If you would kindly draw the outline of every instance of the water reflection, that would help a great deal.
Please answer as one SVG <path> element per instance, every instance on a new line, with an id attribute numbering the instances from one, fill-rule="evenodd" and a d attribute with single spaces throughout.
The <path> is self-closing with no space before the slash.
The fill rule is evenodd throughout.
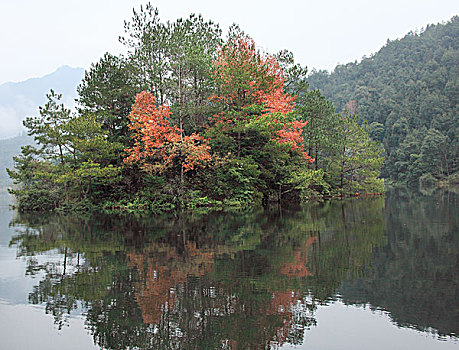
<path id="1" fill-rule="evenodd" d="M 349 304 L 368 304 L 372 307 L 390 311 L 392 320 L 400 326 L 410 327 L 425 331 L 430 330 L 443 338 L 448 335 L 459 336 L 459 240 L 457 198 L 453 193 L 441 192 L 432 197 L 424 197 L 405 190 L 398 190 L 387 197 L 385 213 L 387 223 L 388 245 L 375 249 L 374 260 L 370 266 L 366 268 L 362 278 L 347 280 L 340 289 L 344 301 Z"/>
<path id="2" fill-rule="evenodd" d="M 27 274 L 39 276 L 40 280 L 29 297 L 29 303 L 45 305 L 59 327 L 65 326 L 69 314 L 82 313 L 95 342 L 102 348 L 111 349 L 139 348 L 190 349 L 248 349 L 273 348 L 286 344 L 301 344 L 307 335 L 307 330 L 316 325 L 315 312 L 318 306 L 336 300 L 338 289 L 346 303 L 368 303 L 388 310 L 399 325 L 414 324 L 421 328 L 436 327 L 442 335 L 457 332 L 452 322 L 446 328 L 425 317 L 427 323 L 417 322 L 417 313 L 407 312 L 408 320 L 404 319 L 399 307 L 408 305 L 403 301 L 403 295 L 412 298 L 410 293 L 398 295 L 407 286 L 400 284 L 400 289 L 391 288 L 391 275 L 406 283 L 419 280 L 419 288 L 410 292 L 414 294 L 423 291 L 424 278 L 407 280 L 405 275 L 413 275 L 411 258 L 419 259 L 419 255 L 408 253 L 414 249 L 418 252 L 425 233 L 413 233 L 400 251 L 394 251 L 394 247 L 400 247 L 397 222 L 403 225 L 403 211 L 394 203 L 377 199 L 330 202 L 293 209 L 246 213 L 223 213 L 142 219 L 130 217 L 82 217 L 20 215 L 11 223 L 19 231 L 10 243 L 17 248 L 18 255 L 27 258 Z M 453 282 L 441 285 L 443 293 L 450 293 L 450 298 L 438 300 L 438 312 L 457 305 L 457 259 L 451 266 L 451 259 L 458 257 L 457 238 L 448 237 L 452 252 L 429 267 L 439 279 L 438 271 L 447 271 L 456 265 Z M 441 244 L 446 236 L 431 233 Z M 434 290 L 423 298 L 439 298 Z M 441 253 L 441 245 L 431 254 Z M 398 302 L 384 303 L 394 297 Z M 451 233 L 451 226 L 444 229 Z"/>

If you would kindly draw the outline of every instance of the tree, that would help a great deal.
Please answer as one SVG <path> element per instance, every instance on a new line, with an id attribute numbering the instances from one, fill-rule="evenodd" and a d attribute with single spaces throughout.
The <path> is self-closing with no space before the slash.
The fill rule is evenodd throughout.
<path id="1" fill-rule="evenodd" d="M 109 139 L 114 142 L 120 142 L 127 146 L 129 144 L 128 129 L 128 116 L 138 88 L 135 84 L 132 69 L 126 59 L 117 57 L 107 53 L 98 62 L 92 65 L 85 75 L 77 89 L 78 95 L 78 112 L 83 115 L 91 114 L 97 116 L 97 121 L 108 134 Z"/>
<path id="2" fill-rule="evenodd" d="M 97 198 L 91 197 L 91 203 L 95 204 L 115 191 L 120 169 L 116 165 L 118 155 L 120 151 L 119 144 L 108 141 L 107 133 L 94 115 L 74 115 L 62 104 L 58 103 L 62 96 L 52 91 L 47 95 L 48 101 L 44 106 L 39 108 L 40 116 L 27 118 L 23 123 L 28 129 L 29 135 L 33 135 L 40 148 L 29 146 L 23 147 L 21 155 L 14 158 L 15 164 L 15 170 L 9 170 L 9 174 L 16 186 L 11 192 L 17 197 L 19 210 L 51 210 L 70 206 L 85 207 L 90 196 L 96 191 Z"/>
<path id="3" fill-rule="evenodd" d="M 318 170 L 327 156 L 331 153 L 331 149 L 334 145 L 336 136 L 333 131 L 337 126 L 338 121 L 335 114 L 333 104 L 322 95 L 319 90 L 304 90 L 297 99 L 296 112 L 300 115 L 302 119 L 308 121 L 305 131 L 305 143 L 309 154 L 314 157 L 314 169 Z"/>
<path id="4" fill-rule="evenodd" d="M 279 112 L 285 113 L 290 112 L 293 108 L 294 97 L 290 96 L 284 92 L 284 79 L 282 70 L 278 62 L 274 56 L 263 54 L 256 49 L 254 41 L 237 27 L 233 26 L 230 30 L 228 39 L 219 51 L 217 59 L 214 62 L 214 76 L 217 82 L 218 88 L 218 93 L 212 97 L 228 109 L 237 111 L 254 104 L 264 104 L 266 110 L 272 113 Z"/>
<path id="5" fill-rule="evenodd" d="M 197 134 L 193 134 L 189 136 L 183 136 L 183 131 L 175 126 L 171 126 L 167 119 L 171 113 L 169 107 L 163 105 L 156 108 L 156 100 L 152 93 L 146 92 L 142 92 L 136 96 L 136 100 L 132 108 L 132 112 L 129 116 L 131 123 L 129 127 L 134 132 L 133 136 L 135 144 L 132 148 L 126 149 L 127 155 L 124 162 L 138 164 L 148 173 L 161 173 L 174 166 L 177 162 L 184 172 L 194 169 L 195 166 L 202 164 L 211 159 L 209 152 L 209 147 L 205 139 Z"/>
<path id="6" fill-rule="evenodd" d="M 51 90 L 46 96 L 48 100 L 44 106 L 39 107 L 39 112 L 40 116 L 34 117 L 27 117 L 23 123 L 28 130 L 28 136 L 34 136 L 35 141 L 41 146 L 40 152 L 43 156 L 50 159 L 58 159 L 63 166 L 65 162 L 66 133 L 63 127 L 71 118 L 71 111 L 65 107 L 62 103 L 59 103 L 62 98 L 62 94 L 58 94 Z"/>
<path id="7" fill-rule="evenodd" d="M 137 87 L 142 90 L 151 92 L 160 105 L 167 103 L 171 106 L 172 112 L 171 120 L 181 129 L 188 133 L 199 130 L 205 120 L 204 116 L 207 110 L 207 100 L 213 87 L 209 75 L 211 64 L 218 46 L 221 42 L 221 31 L 217 25 L 211 21 L 205 22 L 202 16 L 191 15 L 185 20 L 179 19 L 174 22 L 161 23 L 158 14 L 158 10 L 148 3 L 145 7 L 141 6 L 139 12 L 135 11 L 132 20 L 125 23 L 126 37 L 120 37 L 120 41 L 130 49 L 129 56 L 130 64 L 133 68 L 133 77 Z"/>
<path id="8" fill-rule="evenodd" d="M 44 161 L 41 157 L 41 152 L 31 145 L 22 147 L 21 155 L 13 157 L 14 165 L 14 169 L 7 169 L 8 174 L 13 181 L 14 187 L 8 191 L 16 197 L 17 207 L 20 211 L 31 211 L 52 210 L 56 208 L 60 199 L 63 197 L 59 187 L 55 185 L 52 175 L 55 171 L 56 166 L 47 161 Z"/>
<path id="9" fill-rule="evenodd" d="M 358 116 L 349 114 L 338 115 L 339 122 L 334 130 L 337 136 L 335 139 L 333 152 L 326 161 L 325 170 L 327 180 L 331 185 L 341 196 L 363 193 L 380 193 L 384 191 L 384 184 L 383 180 L 378 178 L 384 158 L 381 156 L 382 152 L 377 143 L 371 140 L 369 136 L 369 131 L 366 124 L 358 125 Z"/>
<path id="10" fill-rule="evenodd" d="M 167 59 L 167 45 L 169 34 L 169 29 L 167 25 L 160 22 L 157 9 L 152 6 L 151 3 L 147 3 L 144 8 L 141 4 L 140 11 L 133 10 L 133 16 L 131 21 L 125 21 L 124 26 L 126 37 L 120 36 L 119 41 L 124 45 L 130 49 L 129 58 L 133 71 L 133 76 L 135 79 L 135 84 L 141 91 L 144 90 L 151 92 L 155 97 L 159 104 L 163 104 L 167 101 L 166 94 L 166 84 L 168 67 L 169 63 Z"/>
<path id="11" fill-rule="evenodd" d="M 265 200 L 281 200 L 285 194 L 298 194 L 299 186 L 307 176 L 301 176 L 307 168 L 307 163 L 313 161 L 304 150 L 303 130 L 307 122 L 299 119 L 294 110 L 295 97 L 285 91 L 285 80 L 283 71 L 275 57 L 263 53 L 256 49 L 254 41 L 237 27 L 232 27 L 227 41 L 222 47 L 214 64 L 214 78 L 217 83 L 217 93 L 210 98 L 221 112 L 213 116 L 207 133 L 212 150 L 223 157 L 232 157 L 256 164 L 260 171 L 257 185 Z M 307 190 L 307 186 L 301 186 L 302 190 Z"/>
<path id="12" fill-rule="evenodd" d="M 367 120 L 372 130 L 372 138 L 383 143 L 387 157 L 383 167 L 383 174 L 394 181 L 416 185 L 423 174 L 430 174 L 438 180 L 445 180 L 458 171 L 456 162 L 458 150 L 457 106 L 458 102 L 457 76 L 458 46 L 451 43 L 459 37 L 459 17 L 455 16 L 448 22 L 430 26 L 420 33 L 409 33 L 402 39 L 390 41 L 375 54 L 360 61 L 337 66 L 333 72 L 313 72 L 308 78 L 312 89 L 320 89 L 324 96 L 332 100 L 338 111 L 344 110 L 348 101 L 355 101 L 356 111 L 362 120 Z M 432 149 L 442 160 L 442 164 L 429 160 L 425 163 L 420 157 L 426 133 L 434 129 L 450 140 L 441 142 L 444 148 L 439 152 Z M 437 168 L 448 169 L 443 172 Z M 423 158 L 428 158 L 426 153 Z"/>
<path id="13" fill-rule="evenodd" d="M 201 16 L 192 15 L 186 20 L 179 19 L 170 25 L 170 31 L 167 54 L 170 61 L 168 87 L 168 99 L 172 110 L 171 121 L 187 134 L 200 131 L 211 113 L 211 107 L 208 103 L 208 98 L 214 90 L 214 84 L 210 75 L 213 61 L 218 46 L 221 42 L 220 36 L 221 32 L 218 26 L 211 21 L 205 22 Z"/>
<path id="14" fill-rule="evenodd" d="M 40 147 L 28 146 L 23 147 L 20 155 L 14 158 L 14 169 L 7 169 L 9 175 L 13 180 L 15 187 L 9 191 L 16 197 L 19 210 L 51 210 L 57 207 L 63 196 L 63 189 L 56 182 L 56 176 L 64 171 L 67 166 L 67 135 L 65 126 L 72 117 L 71 112 L 60 101 L 63 96 L 51 90 L 46 96 L 48 100 L 45 105 L 39 108 L 39 116 L 27 117 L 23 123 L 28 130 L 28 134 L 33 137 Z"/>
<path id="15" fill-rule="evenodd" d="M 317 91 L 308 91 L 307 69 L 295 63 L 291 53 L 285 50 L 274 57 L 257 49 L 254 41 L 235 25 L 231 27 L 226 41 L 222 42 L 219 26 L 196 15 L 164 23 L 160 21 L 157 10 L 149 3 L 133 13 L 131 21 L 125 22 L 125 36 L 119 40 L 130 49 L 126 57 L 106 54 L 86 72 L 85 78 L 78 88 L 78 111 L 74 115 L 59 102 L 61 97 L 53 92 L 48 97 L 48 102 L 40 111 L 40 117 L 28 118 L 25 124 L 42 149 L 27 148 L 16 160 L 17 169 L 10 173 L 19 187 L 14 190 L 23 208 L 40 208 L 39 202 L 47 209 L 63 209 L 142 210 L 163 211 L 179 207 L 218 206 L 241 207 L 274 200 L 306 199 L 316 194 L 328 194 L 330 189 L 348 193 L 348 188 L 375 189 L 378 159 L 372 145 L 366 143 L 367 133 L 360 130 L 356 120 L 350 121 L 333 113 L 333 106 Z M 451 121 L 437 113 L 434 124 L 443 127 Z M 394 133 L 411 127 L 408 121 L 393 127 Z M 451 156 L 442 154 L 450 162 Z"/>
<path id="16" fill-rule="evenodd" d="M 297 120 L 292 112 L 294 107 L 294 97 L 284 91 L 284 81 L 283 72 L 275 57 L 264 54 L 256 50 L 254 41 L 236 27 L 230 29 L 229 38 L 219 52 L 218 57 L 214 64 L 214 74 L 218 87 L 218 91 L 212 98 L 220 107 L 223 111 L 212 120 L 218 124 L 222 124 L 237 133 L 237 157 L 241 155 L 241 136 L 246 127 L 261 126 L 270 132 L 271 139 L 275 140 L 280 144 L 289 144 L 292 150 L 296 150 L 302 154 L 307 161 L 311 160 L 303 149 L 302 131 L 306 123 Z"/>

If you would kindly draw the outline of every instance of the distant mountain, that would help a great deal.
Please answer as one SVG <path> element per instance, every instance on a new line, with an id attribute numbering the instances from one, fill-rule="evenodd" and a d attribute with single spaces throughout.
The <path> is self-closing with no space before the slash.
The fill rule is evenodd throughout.
<path id="1" fill-rule="evenodd" d="M 411 32 L 401 39 L 388 42 L 379 52 L 358 62 L 337 66 L 333 72 L 315 71 L 308 77 L 311 89 L 319 89 L 327 98 L 331 99 L 338 110 L 346 108 L 353 110 L 363 119 L 367 120 L 371 128 L 373 138 L 382 142 L 387 154 L 385 165 L 383 170 L 384 176 L 399 182 L 413 184 L 422 184 L 433 183 L 441 179 L 456 180 L 459 168 L 459 18 L 455 16 L 448 22 L 429 26 L 419 33 Z"/>
<path id="2" fill-rule="evenodd" d="M 8 186 L 12 184 L 12 182 L 8 175 L 6 171 L 7 168 L 12 169 L 14 164 L 13 157 L 20 154 L 22 146 L 34 144 L 33 138 L 24 134 L 12 138 L 4 139 L 0 140 L 0 192 L 2 188 Z"/>
<path id="3" fill-rule="evenodd" d="M 76 88 L 83 77 L 84 73 L 84 68 L 74 68 L 67 66 L 62 66 L 52 73 L 39 78 L 33 78 L 17 83 L 10 82 L 0 85 L 0 139 L 16 136 L 23 131 L 22 120 L 27 116 L 38 115 L 38 106 L 43 105 L 46 101 L 46 94 L 51 89 L 63 95 L 63 102 L 69 107 L 73 107 L 76 96 Z"/>

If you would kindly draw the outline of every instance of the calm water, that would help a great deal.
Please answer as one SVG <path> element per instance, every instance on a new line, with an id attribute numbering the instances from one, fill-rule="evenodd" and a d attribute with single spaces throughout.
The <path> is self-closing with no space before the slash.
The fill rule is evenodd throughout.
<path id="1" fill-rule="evenodd" d="M 3 205 L 0 209 L 0 349 L 7 349 L 279 349 L 459 349 L 459 241 L 457 196 L 447 192 L 427 196 L 405 191 L 393 191 L 384 198 L 339 201 L 294 208 L 246 213 L 199 215 L 143 219 L 114 217 L 72 217 L 16 214 Z"/>

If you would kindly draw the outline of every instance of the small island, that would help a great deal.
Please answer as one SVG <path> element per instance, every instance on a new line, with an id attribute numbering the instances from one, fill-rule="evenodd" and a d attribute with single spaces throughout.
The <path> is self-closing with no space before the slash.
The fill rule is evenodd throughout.
<path id="1" fill-rule="evenodd" d="M 26 118 L 24 124 L 39 146 L 26 146 L 15 160 L 15 168 L 8 171 L 15 184 L 12 190 L 20 211 L 54 210 L 69 211 L 89 210 L 156 213 L 178 209 L 215 208 L 243 208 L 283 201 L 302 201 L 318 197 L 345 196 L 380 193 L 384 191 L 384 182 L 379 177 L 383 159 L 383 149 L 379 142 L 372 141 L 366 123 L 357 117 L 352 100 L 340 114 L 318 90 L 310 90 L 306 79 L 307 69 L 295 63 L 292 52 L 284 51 L 271 55 L 258 49 L 254 41 L 235 24 L 230 28 L 225 41 L 218 25 L 195 15 L 172 22 L 162 23 L 154 6 L 149 5 L 141 8 L 125 26 L 126 34 L 119 39 L 129 50 L 127 56 L 117 56 L 107 53 L 87 71 L 78 89 L 77 112 L 72 112 L 61 103 L 61 95 L 52 90 L 47 96 L 48 102 L 39 109 L 39 116 Z"/>

